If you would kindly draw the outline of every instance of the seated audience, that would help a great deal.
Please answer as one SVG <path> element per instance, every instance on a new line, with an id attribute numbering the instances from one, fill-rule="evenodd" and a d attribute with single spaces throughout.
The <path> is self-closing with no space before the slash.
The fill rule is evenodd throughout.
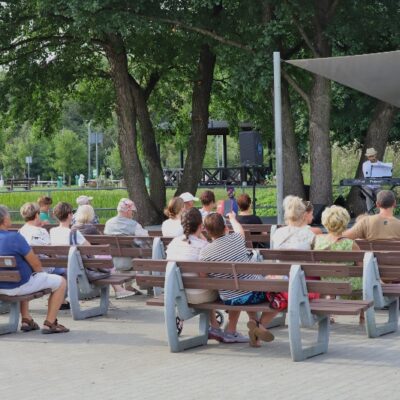
<path id="1" fill-rule="evenodd" d="M 249 262 L 251 257 L 246 248 L 243 229 L 236 219 L 235 215 L 232 211 L 228 216 L 233 229 L 235 233 L 229 233 L 229 229 L 225 224 L 223 217 L 217 213 L 213 213 L 207 216 L 204 221 L 204 225 L 207 231 L 208 235 L 212 238 L 212 242 L 202 249 L 200 255 L 200 260 L 206 261 Z M 259 339 L 268 342 L 273 340 L 274 336 L 265 327 L 274 317 L 278 313 L 263 313 L 259 321 L 255 312 L 248 312 L 249 318 L 248 324 L 250 341 L 250 345 L 254 347 L 260 347 Z M 220 290 L 219 295 L 224 304 L 230 305 L 258 304 L 266 301 L 266 296 L 264 292 L 252 292 L 240 290 Z M 245 342 L 249 339 L 236 331 L 237 323 L 240 315 L 240 311 L 229 311 L 229 320 L 224 332 L 224 343 Z M 239 274 L 238 277 L 253 280 L 264 279 L 262 275 L 248 274 Z M 222 279 L 233 279 L 233 274 L 216 273 L 209 276 Z"/>
<path id="2" fill-rule="evenodd" d="M 199 209 L 192 208 L 183 212 L 182 217 L 183 234 L 173 239 L 168 246 L 166 253 L 168 260 L 179 261 L 199 261 L 200 252 L 208 243 L 202 235 L 203 221 Z M 218 298 L 218 294 L 215 290 L 201 289 L 185 289 L 188 303 L 196 304 L 213 301 Z M 210 312 L 210 319 L 209 338 L 214 340 L 223 341 L 224 337 L 223 331 L 220 329 L 214 312 Z M 183 276 L 197 276 L 197 273 L 183 273 Z"/>
<path id="3" fill-rule="evenodd" d="M 63 301 L 65 296 L 66 282 L 62 276 L 43 272 L 41 262 L 22 235 L 17 232 L 7 231 L 11 226 L 11 219 L 8 210 L 5 206 L 0 206 L 0 256 L 14 256 L 16 259 L 17 269 L 20 273 L 22 279 L 18 282 L 0 282 L 0 293 L 11 296 L 25 295 L 49 288 L 52 292 L 49 298 L 46 318 L 43 324 L 42 333 L 47 334 L 68 332 L 70 330 L 57 322 L 57 314 Z M 22 319 L 21 330 L 26 332 L 39 329 L 39 327 L 30 314 L 28 301 L 22 301 L 20 304 L 20 310 Z"/>
<path id="4" fill-rule="evenodd" d="M 80 207 L 86 205 L 90 205 L 91 207 L 91 202 L 93 199 L 93 197 L 84 195 L 80 195 L 76 200 L 77 205 L 78 203 L 78 207 L 77 211 L 78 211 Z M 99 223 L 99 219 L 97 215 L 94 213 L 93 219 L 90 222 L 93 224 L 97 224 Z M 72 224 L 74 225 L 76 222 L 76 213 L 75 213 L 72 218 Z"/>
<path id="5" fill-rule="evenodd" d="M 145 236 L 148 236 L 148 231 L 143 228 L 140 223 L 133 219 L 133 215 L 137 210 L 134 202 L 128 198 L 124 198 L 119 201 L 117 208 L 118 215 L 108 220 L 105 225 L 104 234 L 109 235 Z M 133 266 L 131 257 L 113 257 L 113 262 L 114 266 L 117 271 L 131 271 Z M 126 284 L 124 292 L 116 293 L 116 298 L 120 299 L 126 297 L 137 294 L 143 294 L 130 284 Z"/>
<path id="6" fill-rule="evenodd" d="M 179 196 L 184 202 L 184 209 L 187 210 L 193 207 L 194 206 L 194 202 L 199 200 L 198 198 L 193 196 L 191 193 L 187 192 L 184 193 L 183 193 Z"/>
<path id="7" fill-rule="evenodd" d="M 50 229 L 50 239 L 52 245 L 90 245 L 90 244 L 79 231 L 71 232 L 70 226 L 72 221 L 73 212 L 73 208 L 69 203 L 63 202 L 59 202 L 54 208 L 54 214 L 59 222 L 59 226 Z"/>
<path id="8" fill-rule="evenodd" d="M 164 211 L 164 212 L 168 219 L 163 222 L 161 228 L 163 236 L 175 237 L 179 236 L 183 234 L 183 228 L 181 222 L 181 215 L 184 208 L 184 201 L 179 197 L 174 197 L 169 201 L 168 206 Z"/>
<path id="9" fill-rule="evenodd" d="M 75 214 L 75 224 L 74 222 L 71 228 L 71 231 L 78 231 L 82 233 L 82 235 L 97 235 L 101 233 L 93 222 L 95 219 L 95 211 L 91 205 L 81 205 L 77 210 Z"/>
<path id="10" fill-rule="evenodd" d="M 300 197 L 288 195 L 283 201 L 284 215 L 286 226 L 277 229 L 271 239 L 272 248 L 277 249 L 285 249 L 310 250 L 315 236 L 308 225 L 307 210 L 307 206 Z"/>
<path id="11" fill-rule="evenodd" d="M 239 214 L 237 217 L 238 222 L 243 225 L 244 224 L 262 224 L 262 220 L 259 217 L 252 214 L 251 207 L 252 202 L 250 197 L 248 194 L 244 193 L 239 195 L 237 199 L 237 203 L 239 208 Z"/>
<path id="12" fill-rule="evenodd" d="M 40 209 L 40 219 L 43 225 L 56 223 L 56 220 L 52 217 L 52 213 L 50 212 L 50 208 L 52 204 L 52 200 L 51 197 L 46 196 L 42 196 L 38 198 L 38 202 Z"/>
<path id="13" fill-rule="evenodd" d="M 215 196 L 213 192 L 209 190 L 206 190 L 201 194 L 200 199 L 202 206 L 200 210 L 203 220 L 208 215 L 213 212 L 215 212 L 216 203 Z"/>
<path id="14" fill-rule="evenodd" d="M 360 220 L 350 229 L 346 230 L 343 234 L 343 236 L 353 239 L 366 239 L 370 241 L 390 239 L 400 240 L 400 222 L 394 215 L 394 210 L 396 206 L 396 201 L 395 194 L 389 190 L 382 190 L 377 195 L 376 205 L 380 211 L 377 215 L 366 216 Z"/>
<path id="15" fill-rule="evenodd" d="M 347 210 L 342 207 L 333 205 L 333 206 L 326 208 L 323 212 L 321 217 L 323 226 L 327 229 L 327 234 L 316 235 L 313 248 L 316 250 L 359 250 L 359 246 L 351 239 L 344 237 L 343 233 L 346 229 L 350 220 L 350 216 Z"/>
<path id="16" fill-rule="evenodd" d="M 312 203 L 309 201 L 303 201 L 306 207 L 306 222 L 310 229 L 314 234 L 318 235 L 323 233 L 321 229 L 318 227 L 312 227 L 310 226 L 312 223 L 314 218 L 313 211 L 314 213 L 314 208 Z"/>

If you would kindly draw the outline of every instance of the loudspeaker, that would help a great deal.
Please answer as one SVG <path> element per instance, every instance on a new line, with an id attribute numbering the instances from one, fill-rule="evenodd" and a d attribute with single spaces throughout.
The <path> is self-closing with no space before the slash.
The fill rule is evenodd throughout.
<path id="1" fill-rule="evenodd" d="M 260 133 L 256 131 L 244 131 L 239 133 L 240 160 L 242 166 L 258 166 L 263 165 L 263 148 Z"/>

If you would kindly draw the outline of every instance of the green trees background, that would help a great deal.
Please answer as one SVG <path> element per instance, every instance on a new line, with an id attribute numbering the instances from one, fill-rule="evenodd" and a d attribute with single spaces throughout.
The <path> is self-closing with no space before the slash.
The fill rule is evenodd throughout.
<path id="1" fill-rule="evenodd" d="M 230 122 L 232 139 L 238 134 L 239 121 L 247 121 L 262 132 L 265 143 L 273 141 L 273 124 L 272 51 L 280 51 L 283 59 L 324 57 L 396 50 L 399 44 L 399 1 L 387 0 L 228 0 L 123 0 L 73 0 L 65 1 L 43 0 L 29 1 L 0 1 L 0 122 L 1 168 L 4 175 L 24 173 L 24 155 L 33 155 L 32 175 L 47 177 L 64 172 L 68 175 L 86 172 L 85 147 L 89 120 L 93 129 L 104 133 L 105 143 L 100 149 L 103 168 L 110 167 L 116 177 L 122 172 L 130 196 L 141 210 L 142 223 L 152 223 L 160 221 L 166 198 L 162 167 L 175 163 L 180 150 L 185 150 L 185 172 L 177 192 L 196 191 L 202 164 L 211 165 L 215 149 L 207 150 L 207 123 L 210 118 Z M 282 96 L 284 140 L 284 192 L 304 196 L 304 182 L 310 182 L 310 195 L 313 203 L 332 203 L 332 144 L 357 148 L 376 147 L 382 159 L 387 143 L 396 143 L 398 138 L 398 109 L 287 65 L 283 65 Z M 350 206 L 356 211 L 363 207 L 353 190 L 349 196 Z M 230 140 L 234 163 L 239 151 L 235 140 Z M 307 176 L 303 176 L 303 164 L 308 164 Z M 145 174 L 150 177 L 149 189 L 145 184 Z"/>

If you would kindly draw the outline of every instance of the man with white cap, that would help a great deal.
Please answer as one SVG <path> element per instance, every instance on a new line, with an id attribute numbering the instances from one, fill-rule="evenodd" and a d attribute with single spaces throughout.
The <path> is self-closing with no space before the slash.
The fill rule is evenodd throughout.
<path id="1" fill-rule="evenodd" d="M 195 197 L 189 192 L 184 192 L 179 196 L 184 202 L 184 210 L 188 210 L 194 206 L 194 202 L 197 201 L 199 201 L 199 198 Z"/>
<path id="2" fill-rule="evenodd" d="M 83 205 L 91 205 L 91 201 L 93 200 L 93 197 L 84 195 L 80 195 L 76 200 L 77 205 L 78 203 L 78 208 Z M 99 219 L 97 215 L 95 215 L 93 220 L 90 222 L 97 225 L 99 223 Z M 76 224 L 76 212 L 73 216 L 72 221 L 72 225 Z"/>
<path id="3" fill-rule="evenodd" d="M 105 225 L 104 234 L 109 235 L 145 236 L 148 236 L 148 231 L 143 228 L 140 223 L 139 223 L 133 219 L 133 213 L 137 211 L 137 209 L 134 202 L 127 198 L 122 198 L 119 202 L 117 208 L 118 215 L 108 220 Z M 132 270 L 133 265 L 132 262 L 132 258 L 128 257 L 113 257 L 113 264 L 117 271 L 127 271 Z M 142 294 L 130 285 L 131 284 L 125 284 L 125 288 L 135 294 Z M 116 298 L 128 297 L 129 293 L 125 293 L 125 295 L 116 294 Z"/>
<path id="4" fill-rule="evenodd" d="M 367 157 L 367 161 L 364 162 L 362 167 L 364 178 L 369 178 L 378 176 L 373 173 L 374 168 L 376 168 L 383 163 L 377 159 L 377 151 L 373 148 L 367 148 L 365 155 Z M 381 185 L 367 185 L 362 187 L 366 195 L 366 200 L 367 212 L 371 211 L 375 206 L 375 202 L 377 193 L 381 190 Z"/>

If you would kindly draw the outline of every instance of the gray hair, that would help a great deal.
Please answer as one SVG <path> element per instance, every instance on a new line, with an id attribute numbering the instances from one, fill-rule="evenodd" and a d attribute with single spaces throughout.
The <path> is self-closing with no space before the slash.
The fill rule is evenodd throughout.
<path id="1" fill-rule="evenodd" d="M 3 225 L 6 217 L 9 216 L 9 212 L 7 207 L 3 205 L 0 205 L 0 225 Z"/>
<path id="2" fill-rule="evenodd" d="M 90 205 L 80 205 L 77 210 L 75 215 L 75 219 L 77 223 L 79 223 L 83 224 L 92 222 L 95 216 L 94 208 Z"/>
<path id="3" fill-rule="evenodd" d="M 23 205 L 20 209 L 20 213 L 24 220 L 26 221 L 30 221 L 34 220 L 37 214 L 40 213 L 40 207 L 38 203 L 30 202 L 28 202 Z"/>

